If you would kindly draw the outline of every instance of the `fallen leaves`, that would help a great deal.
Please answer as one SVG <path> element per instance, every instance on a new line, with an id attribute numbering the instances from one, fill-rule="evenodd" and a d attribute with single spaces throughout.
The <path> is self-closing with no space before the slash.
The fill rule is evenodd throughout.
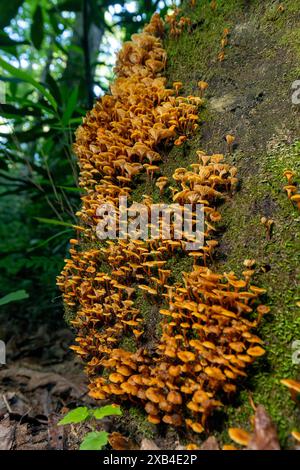
<path id="1" fill-rule="evenodd" d="M 265 409 L 262 405 L 258 405 L 255 412 L 254 421 L 254 430 L 247 447 L 248 450 L 280 450 L 280 446 L 279 442 L 276 428 L 270 417 L 267 413 Z"/>
<path id="2" fill-rule="evenodd" d="M 0 422 L 0 450 L 11 450 L 13 445 L 14 439 L 15 430 L 15 426 L 10 423 L 10 419 L 6 418 Z"/>

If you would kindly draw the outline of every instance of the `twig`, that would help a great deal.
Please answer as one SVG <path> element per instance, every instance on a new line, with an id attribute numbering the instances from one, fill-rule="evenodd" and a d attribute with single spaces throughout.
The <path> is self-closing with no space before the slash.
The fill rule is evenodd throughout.
<path id="1" fill-rule="evenodd" d="M 9 402 L 8 402 L 6 397 L 5 394 L 2 394 L 2 398 L 7 409 L 10 414 L 14 413 L 13 412 L 11 406 L 10 408 Z"/>

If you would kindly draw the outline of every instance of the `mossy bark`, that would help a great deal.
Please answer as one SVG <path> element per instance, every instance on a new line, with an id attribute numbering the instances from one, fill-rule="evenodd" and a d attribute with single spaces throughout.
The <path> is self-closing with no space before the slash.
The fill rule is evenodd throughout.
<path id="1" fill-rule="evenodd" d="M 227 161 L 237 166 L 240 183 L 237 193 L 227 198 L 221 207 L 222 223 L 218 234 L 219 246 L 211 268 L 219 272 L 235 271 L 239 275 L 243 270 L 243 259 L 254 258 L 258 262 L 255 284 L 267 289 L 264 303 L 271 306 L 271 313 L 263 319 L 258 333 L 265 342 L 266 355 L 248 370 L 248 378 L 239 382 L 239 390 L 233 402 L 226 403 L 222 410 L 211 419 L 209 431 L 222 443 L 230 441 L 226 430 L 231 426 L 249 429 L 252 410 L 249 399 L 250 394 L 255 404 L 263 404 L 277 425 L 282 447 L 293 446 L 290 430 L 300 429 L 299 410 L 291 400 L 288 391 L 279 383 L 282 378 L 300 378 L 299 365 L 292 363 L 292 343 L 300 338 L 300 309 L 295 303 L 300 300 L 300 232 L 299 228 L 300 214 L 289 201 L 283 189 L 284 183 L 283 170 L 289 167 L 297 172 L 300 185 L 300 106 L 292 104 L 292 82 L 300 77 L 300 14 L 297 0 L 286 0 L 283 12 L 278 1 L 236 0 L 217 1 L 217 10 L 212 10 L 208 1 L 199 0 L 193 9 L 188 2 L 184 7 L 184 15 L 192 19 L 192 28 L 176 39 L 164 38 L 168 56 L 167 77 L 170 83 L 180 80 L 184 83 L 184 95 L 199 95 L 198 80 L 205 80 L 210 85 L 205 95 L 205 106 L 200 111 L 201 124 L 198 133 L 181 146 L 164 151 L 161 174 L 171 176 L 177 167 L 185 167 L 196 160 L 196 150 L 201 149 L 211 153 L 225 153 Z M 157 444 L 162 448 L 174 448 L 175 442 L 201 442 L 207 435 L 191 436 L 166 426 L 156 426 L 148 423 L 143 408 L 130 403 L 123 406 L 123 416 L 116 424 L 116 429 L 138 441 L 143 437 L 157 438 Z M 147 324 L 146 346 L 150 351 L 159 336 L 159 308 L 164 306 L 149 304 L 147 298 L 141 295 L 135 299 Z M 171 269 L 173 282 L 182 281 L 182 272 L 191 270 L 191 257 L 177 257 L 171 258 L 166 269 Z M 142 177 L 132 195 L 133 200 L 140 201 L 143 194 L 151 194 L 155 203 L 160 200 L 159 191 L 150 180 Z M 225 59 L 221 63 L 218 59 L 224 27 L 230 30 L 229 43 L 225 48 Z M 272 235 L 269 240 L 260 222 L 262 216 L 274 219 Z M 225 137 L 229 133 L 236 137 L 234 152 L 228 155 Z M 134 350 L 135 346 L 130 337 L 125 337 L 121 346 L 128 350 Z"/>
<path id="2" fill-rule="evenodd" d="M 184 15 L 190 17 L 194 25 L 190 31 L 175 39 L 166 39 L 165 44 L 168 55 L 168 78 L 171 83 L 176 80 L 183 81 L 185 94 L 197 94 L 197 81 L 202 80 L 209 82 L 204 112 L 200 113 L 202 122 L 199 132 L 184 148 L 174 148 L 166 158 L 164 165 L 170 173 L 175 166 L 185 166 L 194 161 L 196 148 L 215 153 L 227 152 L 224 136 L 229 133 L 237 136 L 234 153 L 225 157 L 237 166 L 241 185 L 236 194 L 225 202 L 221 208 L 223 225 L 219 235 L 220 244 L 213 267 L 216 270 L 242 272 L 244 258 L 253 258 L 257 260 L 258 272 L 255 280 L 257 284 L 267 289 L 265 302 L 272 306 L 271 314 L 264 319 L 258 331 L 265 342 L 267 354 L 250 369 L 248 378 L 240 383 L 240 390 L 233 404 L 226 405 L 221 415 L 213 420 L 218 429 L 215 434 L 224 442 L 228 441 L 227 429 L 231 426 L 251 427 L 249 419 L 253 412 L 249 400 L 250 393 L 255 404 L 264 404 L 278 427 L 281 443 L 285 447 L 291 444 L 290 431 L 294 428 L 300 428 L 299 412 L 289 397 L 289 392 L 280 383 L 281 378 L 291 377 L 300 379 L 300 367 L 292 362 L 292 343 L 300 338 L 300 308 L 295 304 L 300 298 L 300 214 L 289 201 L 283 189 L 285 182 L 282 172 L 287 167 L 296 170 L 300 184 L 300 105 L 292 105 L 292 82 L 300 77 L 300 14 L 298 2 L 292 0 L 284 2 L 284 10 L 278 8 L 281 2 L 265 1 L 229 1 L 217 1 L 217 9 L 212 11 L 208 2 L 198 1 L 194 9 L 189 5 L 184 6 Z M 225 48 L 225 59 L 221 63 L 217 57 L 221 48 L 220 41 L 225 27 L 230 29 L 229 43 Z M 271 239 L 267 239 L 259 218 L 263 216 L 273 218 L 274 224 Z M 185 270 L 184 259 L 174 266 L 179 275 Z"/>

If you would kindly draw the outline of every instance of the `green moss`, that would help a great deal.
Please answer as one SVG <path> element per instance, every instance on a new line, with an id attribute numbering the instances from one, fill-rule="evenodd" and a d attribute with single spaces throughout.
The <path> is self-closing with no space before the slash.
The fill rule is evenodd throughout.
<path id="1" fill-rule="evenodd" d="M 238 167 L 241 184 L 240 190 L 220 207 L 226 229 L 220 236 L 220 246 L 212 269 L 223 271 L 233 270 L 240 275 L 243 270 L 243 259 L 255 258 L 257 262 L 256 284 L 267 289 L 264 302 L 271 306 L 271 312 L 261 323 L 258 333 L 265 342 L 266 355 L 249 368 L 248 377 L 239 383 L 239 391 L 233 401 L 225 406 L 223 412 L 215 418 L 218 438 L 223 442 L 229 442 L 227 430 L 229 426 L 238 426 L 249 429 L 249 419 L 253 412 L 249 399 L 249 393 L 256 404 L 263 404 L 276 423 L 282 445 L 288 447 L 290 429 L 299 428 L 299 412 L 290 398 L 288 390 L 280 384 L 280 379 L 288 377 L 300 378 L 299 366 L 292 364 L 292 342 L 300 338 L 300 310 L 296 303 L 300 297 L 300 233 L 299 228 L 300 214 L 291 204 L 282 188 L 286 183 L 282 173 L 285 168 L 293 168 L 300 176 L 300 144 L 286 145 L 276 144 L 275 140 L 268 145 L 274 149 L 268 153 L 259 151 L 250 152 L 240 151 L 225 159 Z M 226 7 L 217 9 L 215 13 L 207 11 L 209 7 L 200 3 L 191 17 L 202 23 L 190 35 L 186 33 L 175 41 L 169 40 L 166 44 L 169 59 L 168 70 L 169 83 L 180 79 L 184 84 L 184 93 L 197 93 L 197 80 L 202 79 L 209 81 L 221 77 L 224 84 L 228 69 L 217 62 L 216 58 L 219 48 L 219 42 L 224 27 L 233 28 L 235 24 L 247 21 L 241 14 L 242 6 L 240 2 L 226 2 Z M 298 13 L 298 2 L 292 1 L 284 2 L 285 12 L 276 12 L 280 2 L 271 5 L 267 2 L 253 1 L 249 7 L 252 24 L 257 25 L 277 45 L 287 47 L 287 54 L 294 54 L 299 46 L 299 33 L 295 25 L 297 19 L 294 14 Z M 188 143 L 185 151 L 181 148 L 173 148 L 166 159 L 164 171 L 171 173 L 175 167 L 187 165 L 195 160 L 195 150 L 203 148 L 200 125 L 199 133 Z M 298 79 L 299 61 L 294 60 L 294 65 L 283 80 L 289 84 L 273 91 L 273 84 L 259 83 L 258 87 L 267 86 L 268 95 L 265 99 L 265 105 L 273 106 L 272 95 L 283 101 L 291 79 Z M 168 264 L 176 281 L 180 281 L 182 271 L 188 271 L 187 257 L 179 260 L 171 259 Z M 267 240 L 264 228 L 259 221 L 263 215 L 275 220 L 271 240 Z M 208 109 L 200 110 L 200 119 L 210 123 L 209 128 L 214 131 L 213 122 L 215 115 Z M 272 129 L 272 123 L 263 120 L 263 127 L 257 129 L 257 138 L 266 143 L 267 128 Z M 266 61 L 272 60 L 277 50 L 267 43 L 261 52 Z M 230 46 L 225 49 L 229 57 L 233 52 Z M 239 137 L 245 140 L 249 136 L 244 134 Z M 211 91 L 209 87 L 207 93 L 209 99 Z M 243 66 L 235 61 L 235 66 Z M 280 143 L 280 136 L 275 138 Z M 214 148 L 217 153 L 221 148 Z"/>
<path id="2" fill-rule="evenodd" d="M 144 410 L 138 407 L 132 406 L 129 410 L 129 415 L 132 422 L 136 429 L 134 430 L 134 434 L 138 435 L 140 439 L 141 438 L 153 438 L 157 433 L 157 427 L 147 421 Z"/>
<path id="3" fill-rule="evenodd" d="M 130 352 L 136 352 L 137 349 L 136 342 L 133 336 L 123 336 L 122 339 L 122 341 L 120 342 L 118 347 Z"/>
<path id="4" fill-rule="evenodd" d="M 241 12 L 243 5 L 243 0 L 217 1 L 217 8 L 214 12 L 210 7 L 210 2 L 197 2 L 194 9 L 185 4 L 184 9 L 184 15 L 191 19 L 193 26 L 192 34 L 188 32 L 183 33 L 180 37 L 175 40 L 170 39 L 166 40 L 165 45 L 168 57 L 168 74 L 170 83 L 176 80 L 181 80 L 184 84 L 184 92 L 187 94 L 195 94 L 197 91 L 197 82 L 200 80 L 209 80 L 213 72 L 213 67 L 217 67 L 221 68 L 217 58 L 221 48 L 220 43 L 224 28 L 231 28 L 236 17 Z M 230 53 L 230 45 L 226 47 L 226 53 Z M 187 70 L 189 75 L 189 80 L 186 80 Z"/>
<path id="5" fill-rule="evenodd" d="M 249 175 L 243 179 L 240 191 L 221 210 L 227 229 L 221 241 L 222 259 L 217 264 L 217 268 L 224 271 L 232 270 L 240 274 L 243 269 L 242 261 L 247 258 L 253 258 L 257 260 L 258 273 L 255 279 L 256 284 L 267 289 L 266 303 L 271 306 L 271 314 L 266 317 L 257 332 L 265 342 L 266 357 L 256 363 L 249 372 L 249 377 L 241 386 L 241 391 L 237 397 L 237 405 L 227 406 L 225 410 L 228 415 L 228 426 L 238 426 L 247 427 L 252 410 L 249 403 L 249 392 L 256 404 L 264 404 L 277 425 L 282 444 L 286 445 L 290 430 L 299 426 L 299 416 L 287 390 L 280 383 L 280 379 L 290 377 L 299 378 L 299 366 L 292 364 L 292 342 L 300 338 L 300 309 L 295 305 L 300 296 L 300 233 L 299 229 L 300 215 L 296 208 L 291 204 L 282 188 L 286 183 L 282 173 L 287 166 L 300 174 L 300 147 L 299 142 L 291 146 L 280 145 L 270 154 L 256 158 L 256 162 L 260 162 L 254 174 Z M 264 229 L 260 222 L 262 215 L 274 219 L 274 226 L 271 240 L 267 240 Z M 239 154 L 239 166 L 244 156 Z M 226 440 L 224 431 L 220 436 Z"/>

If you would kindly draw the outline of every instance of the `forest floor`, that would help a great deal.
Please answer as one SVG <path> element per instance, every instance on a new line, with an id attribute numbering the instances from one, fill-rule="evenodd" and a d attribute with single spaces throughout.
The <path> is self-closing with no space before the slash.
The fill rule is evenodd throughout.
<path id="1" fill-rule="evenodd" d="M 31 450 L 54 449 L 67 449 L 78 448 L 79 435 L 77 429 L 60 427 L 56 425 L 66 410 L 83 404 L 93 404 L 93 400 L 87 396 L 87 381 L 83 371 L 82 365 L 69 348 L 73 340 L 72 332 L 62 322 L 55 327 L 48 325 L 24 324 L 24 321 L 15 321 L 10 324 L 4 325 L 10 333 L 10 338 L 7 343 L 7 366 L 2 366 L 0 370 L 0 450 Z"/>
<path id="2" fill-rule="evenodd" d="M 300 15 L 297 1 L 286 0 L 283 11 L 279 10 L 280 1 L 222 1 L 215 12 L 201 2 L 193 9 L 186 7 L 185 14 L 191 18 L 194 25 L 191 32 L 183 33 L 177 40 L 166 40 L 168 59 L 167 75 L 169 82 L 180 80 L 184 83 L 184 94 L 199 94 L 196 83 L 201 79 L 209 82 L 204 109 L 200 110 L 201 125 L 199 133 L 182 148 L 174 148 L 164 156 L 163 171 L 167 176 L 176 168 L 195 161 L 195 149 L 216 153 L 226 152 L 225 135 L 229 133 L 236 137 L 234 153 L 225 157 L 237 166 L 240 185 L 238 192 L 220 208 L 224 222 L 219 234 L 219 249 L 213 266 L 216 270 L 241 272 L 244 258 L 253 258 L 257 260 L 256 284 L 267 289 L 266 303 L 272 307 L 271 314 L 263 320 L 258 332 L 264 341 L 267 354 L 252 367 L 247 378 L 240 383 L 240 390 L 234 402 L 226 406 L 218 424 L 214 423 L 214 434 L 221 443 L 228 442 L 227 430 L 229 426 L 249 428 L 252 411 L 249 399 L 249 391 L 255 404 L 263 404 L 277 426 L 282 447 L 293 447 L 289 432 L 295 427 L 299 429 L 300 416 L 287 392 L 280 384 L 280 378 L 300 378 L 299 366 L 292 363 L 292 342 L 300 339 L 300 310 L 295 303 L 300 301 L 300 215 L 288 200 L 282 188 L 285 183 L 282 173 L 289 166 L 298 173 L 298 184 L 300 184 L 300 105 L 293 105 L 291 100 L 293 80 L 300 79 Z M 21 322 L 15 325 L 7 324 L 4 328 L 14 332 L 8 344 L 7 367 L 0 369 L 0 447 L 17 449 L 76 448 L 82 431 L 70 427 L 67 435 L 63 428 L 54 426 L 65 410 L 84 403 L 95 404 L 87 395 L 86 380 L 80 363 L 68 349 L 72 341 L 72 332 L 61 324 L 58 328 L 44 326 L 28 328 Z M 161 448 L 174 448 L 183 437 L 172 430 L 160 429 L 148 424 L 141 408 L 132 406 L 125 410 L 121 423 L 116 423 L 116 429 L 138 442 L 145 436 L 155 440 Z M 217 58 L 224 27 L 230 28 L 229 44 L 225 49 L 225 61 L 219 62 Z M 259 219 L 263 216 L 274 219 L 272 238 L 267 240 Z M 179 259 L 172 269 L 180 275 L 187 267 L 186 260 Z M 145 183 L 138 189 L 141 194 L 154 190 Z"/>

